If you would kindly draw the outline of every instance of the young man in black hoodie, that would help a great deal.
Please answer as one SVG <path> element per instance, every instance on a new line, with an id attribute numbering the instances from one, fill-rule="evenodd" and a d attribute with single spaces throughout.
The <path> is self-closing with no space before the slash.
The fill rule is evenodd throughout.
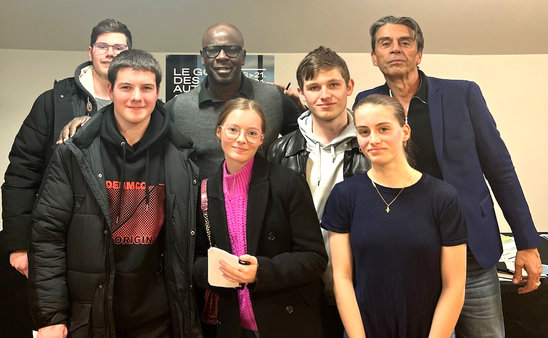
<path id="1" fill-rule="evenodd" d="M 29 256 L 29 278 L 31 286 L 31 303 L 39 334 L 45 337 L 84 336 L 127 337 L 139 336 L 162 337 L 192 337 L 200 335 L 190 283 L 194 248 L 197 167 L 188 159 L 193 147 L 170 122 L 158 99 L 161 71 L 158 62 L 148 53 L 138 50 L 129 50 L 121 53 L 111 64 L 108 73 L 108 92 L 113 103 L 100 111 L 71 139 L 59 146 L 51 160 L 34 211 L 31 248 Z"/>

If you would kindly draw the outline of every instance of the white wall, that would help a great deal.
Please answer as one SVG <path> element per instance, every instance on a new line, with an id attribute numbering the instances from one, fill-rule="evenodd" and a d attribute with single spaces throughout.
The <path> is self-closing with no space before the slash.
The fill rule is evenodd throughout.
<path id="1" fill-rule="evenodd" d="M 489 107 L 497 122 L 500 131 L 511 153 L 536 225 L 539 231 L 548 231 L 548 66 L 548 55 L 502 55 L 492 56 L 432 55 L 424 54 L 421 68 L 428 75 L 448 78 L 473 80 L 480 85 Z M 61 79 L 72 75 L 76 66 L 87 59 L 87 52 L 44 51 L 0 49 L 0 113 L 1 123 L 0 172 L 4 172 L 8 163 L 7 158 L 14 137 L 37 96 L 42 92 L 51 88 L 54 79 Z M 349 106 L 353 104 L 354 96 L 360 91 L 384 83 L 381 73 L 371 64 L 369 55 L 361 53 L 340 53 L 347 62 L 352 76 L 356 83 L 356 90 L 349 102 Z M 275 77 L 277 82 L 284 84 L 292 81 L 292 88 L 296 89 L 295 69 L 305 53 L 294 54 L 275 54 Z M 510 231 L 499 209 L 498 216 L 501 226 L 501 231 Z M 153 53 L 164 67 L 166 53 Z M 161 92 L 164 98 L 163 88 Z"/>

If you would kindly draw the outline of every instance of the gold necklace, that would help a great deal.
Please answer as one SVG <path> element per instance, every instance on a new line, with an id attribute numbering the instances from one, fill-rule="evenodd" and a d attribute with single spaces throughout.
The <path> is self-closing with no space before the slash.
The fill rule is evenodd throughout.
<path id="1" fill-rule="evenodd" d="M 394 199 L 389 203 L 386 202 L 386 201 L 378 189 L 374 181 L 372 179 L 371 181 L 376 191 L 384 203 L 385 203 L 386 207 L 385 211 L 388 213 L 390 212 L 390 205 L 394 203 L 394 201 L 398 198 L 405 188 L 406 187 L 402 188 L 401 189 Z"/>

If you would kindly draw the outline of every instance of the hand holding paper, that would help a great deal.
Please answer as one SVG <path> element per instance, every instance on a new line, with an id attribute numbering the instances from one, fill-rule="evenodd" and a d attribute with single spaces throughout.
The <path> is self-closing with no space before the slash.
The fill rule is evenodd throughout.
<path id="1" fill-rule="evenodd" d="M 221 265 L 220 260 L 222 259 L 226 264 L 231 266 L 237 268 L 239 264 L 239 258 L 221 249 L 214 247 L 210 247 L 208 250 L 208 281 L 210 285 L 220 287 L 234 288 L 239 286 L 239 283 L 230 281 L 224 277 L 221 271 Z"/>
<path id="2" fill-rule="evenodd" d="M 239 262 L 240 264 L 236 267 L 231 266 L 221 261 L 221 271 L 226 279 L 231 281 L 235 281 L 241 284 L 250 283 L 256 282 L 257 277 L 258 261 L 256 257 L 246 254 L 239 257 Z"/>

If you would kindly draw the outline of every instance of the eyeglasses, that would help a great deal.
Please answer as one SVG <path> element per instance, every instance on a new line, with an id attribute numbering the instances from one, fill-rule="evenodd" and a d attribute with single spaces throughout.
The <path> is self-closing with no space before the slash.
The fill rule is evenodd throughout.
<path id="1" fill-rule="evenodd" d="M 226 126 L 220 126 L 224 132 L 224 134 L 228 139 L 234 140 L 238 138 L 243 131 L 247 142 L 252 144 L 260 142 L 264 136 L 263 132 L 255 128 L 251 128 L 246 130 L 242 129 L 238 126 L 233 124 L 230 124 Z"/>
<path id="2" fill-rule="evenodd" d="M 124 44 L 109 44 L 101 42 L 97 42 L 91 45 L 96 48 L 97 48 L 97 52 L 101 54 L 107 53 L 108 49 L 112 47 L 114 54 L 118 54 L 128 49 L 128 45 Z"/>
<path id="3" fill-rule="evenodd" d="M 210 58 L 214 58 L 218 56 L 221 50 L 223 50 L 226 55 L 231 58 L 237 57 L 241 52 L 242 51 L 242 47 L 237 45 L 212 45 L 208 46 L 204 46 L 202 51 L 206 56 Z"/>

